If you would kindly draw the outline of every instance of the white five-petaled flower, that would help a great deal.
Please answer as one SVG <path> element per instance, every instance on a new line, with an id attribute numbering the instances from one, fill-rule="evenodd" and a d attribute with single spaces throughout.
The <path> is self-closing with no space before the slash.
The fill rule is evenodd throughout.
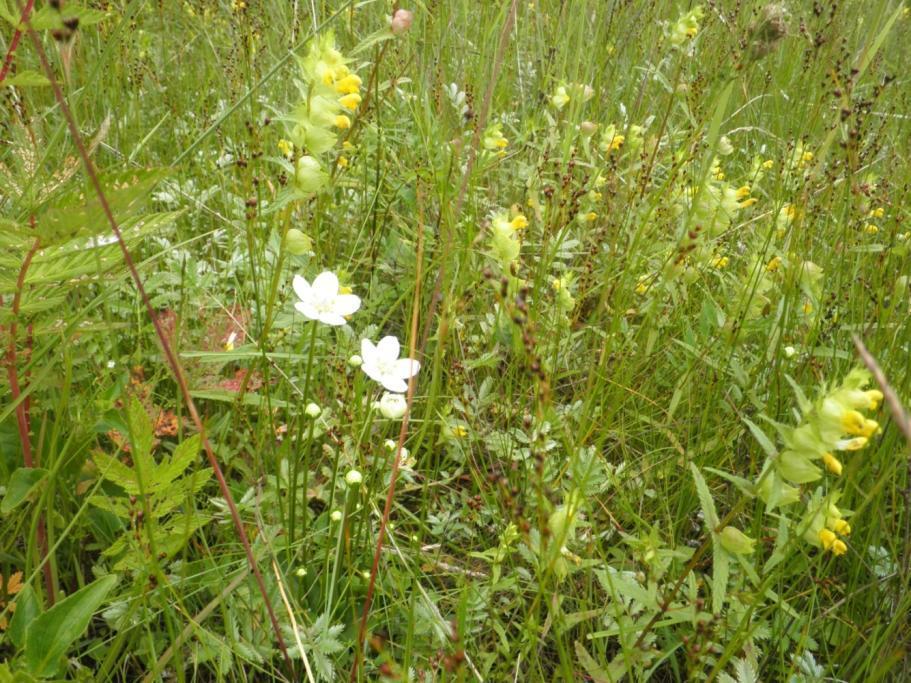
<path id="1" fill-rule="evenodd" d="M 369 339 L 363 339 L 361 343 L 362 368 L 369 377 L 379 383 L 390 392 L 403 393 L 407 391 L 408 385 L 407 381 L 419 371 L 420 363 L 413 359 L 407 358 L 399 359 L 400 345 L 398 339 L 394 336 L 385 336 L 375 346 Z"/>
<path id="2" fill-rule="evenodd" d="M 340 326 L 346 323 L 345 316 L 351 315 L 360 308 L 361 302 L 359 297 L 352 294 L 340 293 L 338 277 L 332 272 L 324 271 L 315 278 L 312 284 L 308 283 L 306 279 L 299 275 L 295 275 L 293 279 L 293 288 L 300 300 L 295 305 L 296 310 L 309 319 L 317 320 L 331 326 Z"/>

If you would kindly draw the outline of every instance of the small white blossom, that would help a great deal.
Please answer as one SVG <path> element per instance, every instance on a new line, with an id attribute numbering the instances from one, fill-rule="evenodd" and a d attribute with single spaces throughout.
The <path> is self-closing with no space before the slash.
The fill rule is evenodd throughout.
<path id="1" fill-rule="evenodd" d="M 357 470 L 351 470 L 345 475 L 345 480 L 348 485 L 353 487 L 358 485 L 363 481 L 362 474 Z"/>
<path id="2" fill-rule="evenodd" d="M 316 404 L 311 402 L 307 404 L 305 408 L 305 412 L 309 417 L 314 419 L 318 417 L 321 413 L 321 408 Z"/>
<path id="3" fill-rule="evenodd" d="M 378 407 L 379 411 L 385 418 L 394 420 L 402 418 L 407 411 L 407 402 L 403 395 L 399 394 L 384 392 L 379 402 Z"/>
<path id="4" fill-rule="evenodd" d="M 340 326 L 346 323 L 345 316 L 351 315 L 360 308 L 361 301 L 358 296 L 351 294 L 340 294 L 338 277 L 332 272 L 326 271 L 317 276 L 311 285 L 301 275 L 295 275 L 293 282 L 293 288 L 300 300 L 295 305 L 295 309 L 308 319 L 320 321 L 327 325 Z"/>
<path id="5" fill-rule="evenodd" d="M 400 345 L 398 339 L 394 336 L 386 336 L 375 345 L 369 340 L 363 339 L 361 343 L 362 368 L 369 377 L 379 383 L 390 392 L 403 393 L 407 391 L 408 387 L 407 380 L 416 375 L 420 368 L 420 362 L 409 358 L 400 359 Z"/>
<path id="6" fill-rule="evenodd" d="M 342 512 L 339 510 L 335 510 L 331 513 L 330 518 L 332 522 L 339 522 L 342 520 L 343 516 Z"/>

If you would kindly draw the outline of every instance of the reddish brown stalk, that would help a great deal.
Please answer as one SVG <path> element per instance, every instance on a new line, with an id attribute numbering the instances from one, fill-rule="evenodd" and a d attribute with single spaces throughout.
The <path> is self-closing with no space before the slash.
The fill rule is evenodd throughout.
<path id="1" fill-rule="evenodd" d="M 258 567 L 232 495 L 205 431 L 204 425 L 192 399 L 181 365 L 156 315 L 137 269 L 124 240 L 119 226 L 113 214 L 81 135 L 37 35 L 29 23 L 28 33 L 65 119 L 74 143 L 111 229 L 117 240 L 125 262 L 155 330 L 167 362 L 177 384 L 189 414 L 202 440 L 202 444 L 223 496 L 227 504 L 233 522 L 267 610 L 279 646 L 289 670 L 293 675 L 293 666 L 284 641 L 279 623 L 268 596 L 263 577 Z"/>
<path id="2" fill-rule="evenodd" d="M 21 297 L 25 284 L 25 277 L 32 260 L 41 242 L 36 238 L 34 244 L 26 254 L 17 277 L 16 289 L 12 304 L 12 319 L 9 330 L 9 342 L 6 357 L 7 372 L 12 400 L 16 406 L 15 410 L 24 466 L 29 469 L 35 467 L 30 440 L 30 428 L 28 410 L 28 397 L 20 402 L 21 392 L 17 371 L 18 361 L 16 347 L 16 340 L 18 328 L 18 317 L 21 305 Z M 43 514 L 39 513 L 37 528 L 37 539 L 49 605 L 53 605 L 55 601 L 54 587 L 51 564 L 48 560 L 48 546 Z"/>
<path id="3" fill-rule="evenodd" d="M 854 334 L 853 339 L 857 351 L 862 361 L 873 376 L 883 395 L 884 401 L 890 412 L 894 421 L 911 448 L 911 417 L 905 410 L 899 397 L 888 381 L 884 373 L 872 355 L 859 337 Z M 911 453 L 906 463 L 907 477 L 905 488 L 902 492 L 905 504 L 904 556 L 902 564 L 903 573 L 906 578 L 911 568 Z"/>
<path id="4" fill-rule="evenodd" d="M 14 32 L 13 36 L 6 54 L 0 75 L 0 83 L 5 79 L 11 67 L 13 58 L 21 38 L 22 32 L 18 26 Z M 34 5 L 34 0 L 27 0 L 21 12 L 19 26 L 23 25 L 28 21 Z"/>

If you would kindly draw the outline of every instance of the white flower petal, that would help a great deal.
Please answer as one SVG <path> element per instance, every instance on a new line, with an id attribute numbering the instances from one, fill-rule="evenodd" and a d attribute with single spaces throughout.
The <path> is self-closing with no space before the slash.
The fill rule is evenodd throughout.
<path id="1" fill-rule="evenodd" d="M 302 301 L 295 304 L 295 309 L 308 319 L 313 320 L 319 320 L 320 314 L 314 307 L 310 301 Z"/>
<path id="2" fill-rule="evenodd" d="M 315 294 L 327 298 L 337 296 L 339 289 L 339 282 L 337 276 L 333 273 L 329 271 L 324 271 L 315 278 L 311 286 Z"/>
<path id="3" fill-rule="evenodd" d="M 383 374 L 374 363 L 369 363 L 365 361 L 361 367 L 365 374 L 371 379 L 379 383 L 382 383 L 384 378 Z"/>
<path id="4" fill-rule="evenodd" d="M 362 339 L 361 344 L 361 355 L 364 365 L 371 364 L 374 362 L 377 354 L 375 345 L 369 339 Z"/>
<path id="5" fill-rule="evenodd" d="M 307 300 L 310 298 L 311 288 L 310 284 L 308 283 L 306 279 L 299 275 L 295 275 L 292 282 L 293 289 L 300 300 Z"/>
<path id="6" fill-rule="evenodd" d="M 384 376 L 381 381 L 384 388 L 391 392 L 398 393 L 404 393 L 407 391 L 408 387 L 407 383 L 402 379 L 388 376 Z"/>
<path id="7" fill-rule="evenodd" d="M 394 336 L 386 336 L 379 341 L 376 348 L 380 357 L 389 361 L 394 361 L 398 359 L 400 354 L 400 345 L 398 339 Z"/>
<path id="8" fill-rule="evenodd" d="M 335 312 L 325 312 L 320 314 L 319 320 L 325 324 L 332 326 L 342 326 L 347 322 L 343 316 Z"/>
<path id="9" fill-rule="evenodd" d="M 349 294 L 347 295 L 340 295 L 335 298 L 334 311 L 340 315 L 351 315 L 359 309 L 361 305 L 361 300 L 358 296 Z"/>
<path id="10" fill-rule="evenodd" d="M 420 363 L 415 360 L 406 358 L 397 360 L 395 364 L 395 370 L 396 374 L 406 380 L 417 374 L 420 368 Z"/>

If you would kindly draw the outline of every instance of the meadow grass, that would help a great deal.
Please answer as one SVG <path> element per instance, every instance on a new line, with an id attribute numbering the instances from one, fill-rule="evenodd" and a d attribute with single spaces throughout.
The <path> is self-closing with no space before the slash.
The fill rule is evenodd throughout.
<path id="1" fill-rule="evenodd" d="M 911 675 L 911 463 L 902 425 L 911 390 L 909 151 L 911 14 L 896 0 L 686 2 L 425 0 L 408 7 L 378 0 L 124 0 L 36 3 L 15 54 L 10 49 L 22 5 L 1 0 L 0 54 L 12 54 L 0 121 L 0 330 L 4 350 L 0 447 L 0 681 L 545 680 L 904 681 Z M 862 341 L 886 377 L 882 384 L 865 375 L 854 341 Z M 396 336 L 399 357 L 369 343 Z M 123 236 L 115 240 L 102 196 Z"/>

